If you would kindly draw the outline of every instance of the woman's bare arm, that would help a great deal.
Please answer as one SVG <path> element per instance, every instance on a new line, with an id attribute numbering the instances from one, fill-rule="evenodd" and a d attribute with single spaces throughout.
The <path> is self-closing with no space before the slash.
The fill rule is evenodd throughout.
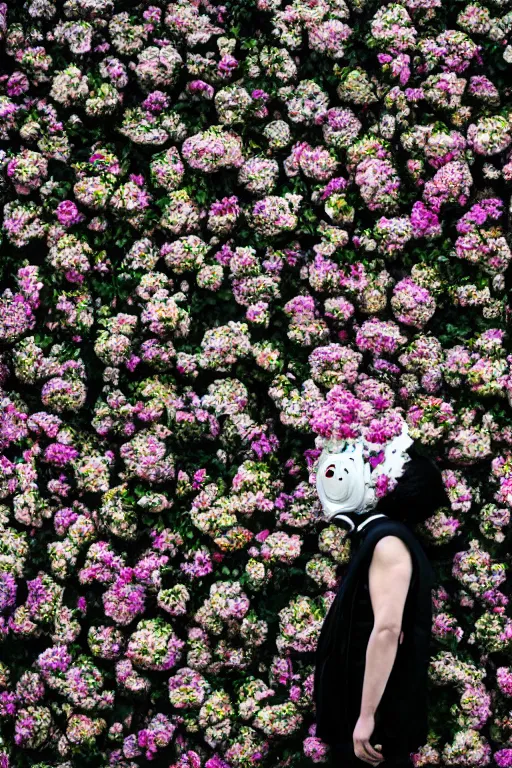
<path id="1" fill-rule="evenodd" d="M 369 744 L 374 727 L 374 718 L 388 681 L 395 660 L 401 632 L 401 628 L 405 603 L 412 575 L 412 561 L 408 548 L 402 540 L 395 536 L 387 536 L 379 540 L 375 548 L 369 571 L 369 590 L 374 616 L 374 626 L 368 642 L 360 715 L 354 734 L 354 749 L 357 756 L 375 765 L 382 760 L 382 755 Z"/>

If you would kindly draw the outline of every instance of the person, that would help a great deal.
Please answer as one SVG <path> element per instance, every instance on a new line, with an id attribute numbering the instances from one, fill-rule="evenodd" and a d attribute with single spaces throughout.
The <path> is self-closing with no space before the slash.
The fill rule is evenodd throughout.
<path id="1" fill-rule="evenodd" d="M 314 697 L 316 716 L 316 735 L 330 745 L 339 768 L 353 768 L 366 765 L 399 768 L 412 765 L 412 755 L 426 742 L 428 734 L 428 671 L 432 622 L 432 593 L 434 574 L 426 554 L 414 532 L 415 525 L 427 519 L 440 507 L 450 506 L 440 470 L 432 460 L 418 453 L 404 428 L 403 434 L 389 445 L 379 474 L 394 478 L 396 485 L 389 493 L 377 500 L 369 461 L 364 461 L 362 443 L 353 444 L 342 452 L 325 448 L 317 469 L 317 487 L 326 517 L 350 527 L 352 555 L 347 571 L 323 623 L 315 652 Z"/>

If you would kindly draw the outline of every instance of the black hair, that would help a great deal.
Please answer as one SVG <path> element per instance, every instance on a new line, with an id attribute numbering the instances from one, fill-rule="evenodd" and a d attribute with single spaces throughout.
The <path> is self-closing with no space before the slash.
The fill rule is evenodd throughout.
<path id="1" fill-rule="evenodd" d="M 445 488 L 440 469 L 432 459 L 419 453 L 413 445 L 407 452 L 411 458 L 406 464 L 403 474 L 392 491 L 378 501 L 376 511 L 382 512 L 390 518 L 399 520 L 409 525 L 415 525 L 424 521 L 430 517 L 441 507 L 450 507 L 449 499 Z"/>

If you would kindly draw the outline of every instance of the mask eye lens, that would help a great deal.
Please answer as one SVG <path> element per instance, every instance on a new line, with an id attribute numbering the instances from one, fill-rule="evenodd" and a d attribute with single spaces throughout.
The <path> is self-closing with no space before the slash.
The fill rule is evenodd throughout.
<path id="1" fill-rule="evenodd" d="M 325 471 L 325 477 L 328 478 L 332 478 L 334 475 L 334 469 L 335 469 L 334 465 L 329 465 L 329 466 Z"/>

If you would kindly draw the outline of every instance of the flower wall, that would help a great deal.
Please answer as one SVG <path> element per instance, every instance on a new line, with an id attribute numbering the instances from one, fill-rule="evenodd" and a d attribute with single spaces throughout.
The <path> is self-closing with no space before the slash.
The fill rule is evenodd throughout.
<path id="1" fill-rule="evenodd" d="M 398 433 L 404 417 L 422 450 L 439 459 L 452 508 L 439 509 L 419 530 L 437 569 L 430 739 L 415 756 L 415 766 L 512 766 L 512 624 L 507 585 L 512 497 L 512 351 L 509 338 L 510 191 L 512 180 L 512 5 L 510 1 L 408 0 L 244 0 L 137 3 L 126 0 L 30 0 L 0 4 L 0 209 L 2 213 L 0 275 L 0 768 L 93 766 L 199 768 L 297 767 L 330 761 L 329 750 L 314 734 L 313 657 L 318 633 L 351 552 L 342 530 L 323 521 L 314 486 L 315 463 L 325 438 L 363 435 L 381 445 Z"/>

